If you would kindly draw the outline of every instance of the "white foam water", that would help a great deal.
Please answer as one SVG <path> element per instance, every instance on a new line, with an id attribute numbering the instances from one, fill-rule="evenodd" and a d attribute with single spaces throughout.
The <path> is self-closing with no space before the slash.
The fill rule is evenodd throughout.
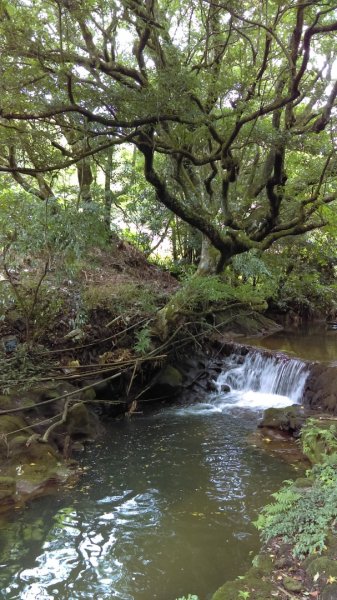
<path id="1" fill-rule="evenodd" d="M 302 361 L 284 356 L 267 356 L 252 350 L 245 356 L 231 354 L 224 362 L 224 370 L 215 382 L 218 391 L 210 395 L 206 402 L 199 402 L 180 409 L 176 412 L 183 414 L 209 415 L 234 409 L 243 409 L 255 411 L 261 411 L 271 407 L 280 408 L 301 402 L 304 387 L 308 374 L 307 365 Z"/>

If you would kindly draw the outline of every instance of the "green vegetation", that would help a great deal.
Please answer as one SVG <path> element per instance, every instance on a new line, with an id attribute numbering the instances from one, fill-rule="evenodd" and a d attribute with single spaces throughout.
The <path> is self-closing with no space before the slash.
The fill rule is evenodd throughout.
<path id="1" fill-rule="evenodd" d="M 302 438 L 302 447 L 305 454 L 315 462 L 320 461 L 307 472 L 305 479 L 285 482 L 285 486 L 273 494 L 274 502 L 264 507 L 255 524 L 262 533 L 262 539 L 266 541 L 279 536 L 286 542 L 291 543 L 294 556 L 303 558 L 308 554 L 321 553 L 326 547 L 326 541 L 330 527 L 337 515 L 337 431 L 334 423 L 327 428 L 322 427 L 318 421 L 310 420 L 303 429 Z M 319 452 L 313 448 L 319 446 Z"/>

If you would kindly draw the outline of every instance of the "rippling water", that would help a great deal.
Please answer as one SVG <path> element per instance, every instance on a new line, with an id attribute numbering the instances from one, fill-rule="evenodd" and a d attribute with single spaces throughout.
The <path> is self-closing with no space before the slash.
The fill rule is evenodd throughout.
<path id="1" fill-rule="evenodd" d="M 281 481 L 294 475 L 292 468 L 248 445 L 245 440 L 246 436 L 256 425 L 257 413 L 243 408 L 215 410 L 196 405 L 191 409 L 165 408 L 153 414 L 135 416 L 131 419 L 112 423 L 100 445 L 87 450 L 84 460 L 88 470 L 78 487 L 55 496 L 37 499 L 26 509 L 2 521 L 0 532 L 0 597 L 6 600 L 19 599 L 171 600 L 188 593 L 198 594 L 201 600 L 209 598 L 218 586 L 244 572 L 259 546 L 257 533 L 251 522 L 271 492 L 278 488 Z"/>

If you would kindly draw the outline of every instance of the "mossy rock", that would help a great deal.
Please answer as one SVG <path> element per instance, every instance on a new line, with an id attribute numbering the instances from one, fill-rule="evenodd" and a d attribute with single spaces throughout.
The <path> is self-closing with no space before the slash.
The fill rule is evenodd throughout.
<path id="1" fill-rule="evenodd" d="M 337 561 L 326 557 L 318 557 L 311 561 L 306 567 L 307 572 L 312 578 L 318 573 L 328 578 L 330 576 L 337 577 Z"/>
<path id="2" fill-rule="evenodd" d="M 16 492 L 16 483 L 15 478 L 6 476 L 0 476 L 0 501 L 4 500 L 8 501 L 7 500 L 14 497 Z"/>
<path id="3" fill-rule="evenodd" d="M 0 411 L 4 411 L 13 408 L 13 401 L 11 397 L 6 395 L 0 395 Z"/>
<path id="4" fill-rule="evenodd" d="M 94 388 L 92 387 L 80 392 L 81 398 L 81 399 L 88 402 L 92 401 L 96 399 L 96 392 Z"/>
<path id="5" fill-rule="evenodd" d="M 176 395 L 181 391 L 183 384 L 183 376 L 181 372 L 175 367 L 171 365 L 167 365 L 157 374 L 152 382 L 151 389 L 151 396 L 156 398 L 165 397 L 172 397 Z"/>
<path id="6" fill-rule="evenodd" d="M 262 580 L 264 579 L 251 577 L 247 574 L 245 577 L 237 581 L 231 581 L 226 583 L 218 589 L 212 597 L 211 600 L 238 600 L 240 597 L 240 592 L 249 592 L 249 600 L 271 600 L 271 593 L 274 589 L 272 583 L 268 581 Z"/>
<path id="7" fill-rule="evenodd" d="M 299 593 L 303 590 L 303 586 L 302 582 L 294 578 L 290 577 L 286 576 L 288 577 L 284 577 L 282 582 L 285 589 L 289 592 Z"/>
<path id="8" fill-rule="evenodd" d="M 311 488 L 313 485 L 314 481 L 312 478 L 308 477 L 300 477 L 295 480 L 293 486 L 298 489 L 304 489 Z"/>
<path id="9" fill-rule="evenodd" d="M 84 438 L 91 438 L 96 437 L 98 428 L 96 416 L 89 412 L 85 405 L 81 402 L 72 406 L 69 410 L 66 422 L 66 429 L 70 436 L 77 438 L 79 437 Z"/>
<path id="10" fill-rule="evenodd" d="M 265 575 L 267 575 L 271 573 L 273 569 L 274 565 L 273 559 L 269 556 L 265 554 L 259 554 L 254 557 L 254 558 L 252 562 L 253 566 L 249 571 L 249 573 L 253 574 L 252 569 L 254 569 L 256 574 Z"/>
<path id="11" fill-rule="evenodd" d="M 22 417 L 11 415 L 0 415 L 0 435 L 4 434 L 9 436 L 12 432 L 15 432 L 20 429 L 27 427 L 27 423 Z M 32 433 L 31 429 L 26 431 Z"/>
<path id="12" fill-rule="evenodd" d="M 305 422 L 305 418 L 303 410 L 299 405 L 293 405 L 282 408 L 269 408 L 264 411 L 262 420 L 259 424 L 260 427 L 275 429 L 292 433 L 299 431 Z"/>

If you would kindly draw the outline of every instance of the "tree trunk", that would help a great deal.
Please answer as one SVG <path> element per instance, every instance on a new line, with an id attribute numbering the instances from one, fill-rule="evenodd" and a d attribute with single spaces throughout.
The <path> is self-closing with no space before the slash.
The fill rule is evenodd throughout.
<path id="1" fill-rule="evenodd" d="M 197 269 L 196 274 L 200 276 L 205 275 L 212 275 L 217 272 L 217 268 L 219 257 L 219 253 L 214 247 L 208 237 L 204 235 L 202 237 L 201 254 L 199 264 Z"/>

